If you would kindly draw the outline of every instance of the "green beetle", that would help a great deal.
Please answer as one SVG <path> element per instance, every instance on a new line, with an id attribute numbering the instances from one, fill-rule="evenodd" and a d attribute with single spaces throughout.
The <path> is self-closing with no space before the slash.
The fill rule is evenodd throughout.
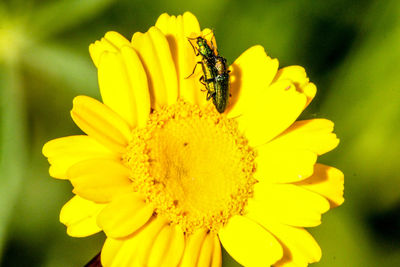
<path id="1" fill-rule="evenodd" d="M 193 48 L 195 52 L 196 56 L 201 55 L 202 60 L 197 63 L 192 73 L 187 78 L 193 75 L 198 64 L 202 66 L 203 74 L 199 81 L 205 86 L 207 93 L 207 100 L 213 98 L 213 103 L 219 113 L 223 113 L 227 107 L 229 95 L 229 72 L 230 72 L 227 68 L 226 59 L 219 55 L 215 48 L 209 46 L 207 40 L 202 37 L 195 38 L 188 38 L 190 43 Z M 190 41 L 195 39 L 197 46 L 196 49 Z"/>
<path id="2" fill-rule="evenodd" d="M 230 84 L 229 80 L 230 76 L 229 75 L 230 71 L 228 70 L 227 69 L 226 63 L 226 59 L 220 56 L 216 56 L 215 61 L 215 68 L 217 72 L 217 74 L 215 78 L 215 93 L 213 96 L 213 102 L 216 107 L 216 108 L 219 113 L 223 113 L 225 110 L 227 106 L 229 97 L 229 90 Z"/>
<path id="3" fill-rule="evenodd" d="M 200 36 L 199 37 L 193 38 L 188 38 L 190 43 L 192 47 L 195 52 L 196 56 L 201 55 L 202 58 L 205 59 L 204 58 L 210 61 L 213 61 L 215 56 L 216 56 L 216 50 L 214 47 L 212 41 L 211 44 L 211 48 L 209 45 L 206 39 Z M 195 48 L 190 40 L 196 40 L 196 43 L 197 47 Z"/>

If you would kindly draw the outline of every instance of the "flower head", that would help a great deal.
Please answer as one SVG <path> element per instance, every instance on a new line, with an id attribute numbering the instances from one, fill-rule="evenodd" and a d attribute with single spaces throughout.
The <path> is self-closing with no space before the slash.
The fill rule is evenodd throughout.
<path id="1" fill-rule="evenodd" d="M 161 15 L 154 26 L 145 33 L 134 33 L 131 42 L 116 32 L 109 32 L 100 40 L 90 45 L 89 50 L 98 72 L 99 84 L 103 103 L 86 96 L 79 96 L 74 99 L 71 114 L 74 121 L 87 134 L 56 139 L 46 143 L 42 151 L 51 164 L 50 175 L 56 178 L 71 180 L 76 195 L 61 209 L 60 219 L 70 236 L 87 236 L 103 230 L 107 237 L 101 255 L 103 266 L 221 266 L 221 243 L 231 256 L 244 266 L 284 266 L 292 264 L 303 266 L 320 260 L 321 255 L 320 247 L 304 228 L 320 225 L 322 214 L 343 202 L 343 174 L 335 168 L 316 163 L 318 155 L 324 154 L 337 146 L 338 140 L 333 132 L 333 123 L 324 119 L 295 121 L 316 94 L 316 88 L 300 65 L 278 69 L 278 61 L 269 57 L 261 46 L 254 46 L 245 51 L 230 67 L 230 97 L 226 111 L 220 114 L 211 102 L 206 100 L 204 86 L 198 79 L 203 75 L 200 67 L 188 78 L 198 60 L 187 37 L 202 36 L 210 41 L 213 36 L 208 29 L 202 31 L 196 18 L 188 12 L 181 16 Z"/>

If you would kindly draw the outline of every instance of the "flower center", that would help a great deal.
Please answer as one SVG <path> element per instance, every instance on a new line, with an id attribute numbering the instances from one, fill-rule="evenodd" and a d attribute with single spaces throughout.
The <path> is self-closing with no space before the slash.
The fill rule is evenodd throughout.
<path id="1" fill-rule="evenodd" d="M 255 180 L 252 175 L 255 169 L 253 150 L 247 144 L 247 140 L 239 133 L 235 122 L 218 113 L 211 104 L 203 108 L 180 101 L 178 103 L 152 113 L 146 127 L 134 130 L 132 139 L 124 159 L 131 170 L 131 177 L 135 190 L 144 194 L 148 202 L 154 205 L 156 213 L 166 217 L 172 222 L 180 225 L 188 234 L 200 228 L 206 228 L 212 231 L 217 231 L 231 216 L 242 213 L 248 198 L 252 196 Z"/>

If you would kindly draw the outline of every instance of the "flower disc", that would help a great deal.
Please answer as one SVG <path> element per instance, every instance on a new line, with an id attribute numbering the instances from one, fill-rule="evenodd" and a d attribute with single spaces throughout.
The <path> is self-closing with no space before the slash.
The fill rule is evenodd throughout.
<path id="1" fill-rule="evenodd" d="M 131 176 L 135 190 L 144 193 L 148 201 L 154 205 L 157 213 L 166 216 L 173 222 L 178 224 L 188 233 L 204 227 L 215 232 L 232 216 L 242 212 L 248 198 L 252 196 L 255 180 L 252 175 L 255 169 L 254 162 L 254 153 L 243 136 L 239 134 L 235 122 L 216 112 L 214 106 L 208 105 L 204 109 L 178 100 L 176 104 L 152 113 L 146 127 L 134 131 L 132 140 L 125 158 L 125 163 L 131 168 Z"/>

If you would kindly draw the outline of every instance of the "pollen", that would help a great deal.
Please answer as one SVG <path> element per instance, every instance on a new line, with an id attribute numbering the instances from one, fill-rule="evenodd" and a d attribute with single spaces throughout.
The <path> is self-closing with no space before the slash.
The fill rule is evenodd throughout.
<path id="1" fill-rule="evenodd" d="M 135 191 L 141 192 L 149 203 L 155 206 L 155 212 L 169 219 L 171 223 L 180 225 L 186 233 L 191 233 L 201 228 L 206 228 L 210 231 L 217 232 L 228 220 L 233 215 L 242 214 L 248 200 L 253 194 L 253 186 L 256 182 L 252 175 L 255 170 L 255 153 L 248 145 L 246 139 L 238 131 L 236 122 L 217 112 L 214 106 L 210 104 L 201 108 L 180 100 L 175 104 L 152 112 L 146 126 L 133 131 L 133 137 L 124 158 L 124 162 L 130 169 L 130 176 Z"/>

